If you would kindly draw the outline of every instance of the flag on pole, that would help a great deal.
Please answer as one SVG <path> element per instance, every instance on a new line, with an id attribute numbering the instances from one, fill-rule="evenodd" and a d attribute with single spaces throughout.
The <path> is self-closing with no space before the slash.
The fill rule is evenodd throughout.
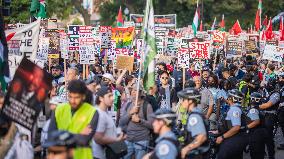
<path id="1" fill-rule="evenodd" d="M 143 38 L 144 44 L 144 52 L 143 75 L 143 80 L 144 88 L 147 90 L 155 85 L 155 63 L 154 59 L 156 55 L 156 49 L 155 34 L 154 15 L 153 0 L 147 0 L 146 5 L 146 6 L 142 31 Z"/>
<path id="2" fill-rule="evenodd" d="M 216 21 L 216 17 L 215 16 L 213 23 L 211 27 L 211 31 L 215 30 Z"/>
<path id="3" fill-rule="evenodd" d="M 258 9 L 256 13 L 255 21 L 255 25 L 256 31 L 259 31 L 260 29 L 260 10 Z"/>
<path id="4" fill-rule="evenodd" d="M 242 29 L 240 25 L 238 19 L 233 26 L 231 30 L 232 31 L 234 32 L 231 34 L 237 35 L 242 32 Z"/>
<path id="5" fill-rule="evenodd" d="M 123 27 L 123 18 L 122 14 L 121 5 L 120 7 L 117 18 L 117 27 Z"/>
<path id="6" fill-rule="evenodd" d="M 283 20 L 283 16 L 281 16 L 280 25 L 279 30 L 280 36 L 279 37 L 280 41 L 284 41 L 284 26 L 283 22 L 284 24 Z"/>
<path id="7" fill-rule="evenodd" d="M 220 29 L 221 31 L 225 31 L 225 27 L 224 14 L 222 16 L 222 20 L 220 24 Z"/>
<path id="8" fill-rule="evenodd" d="M 198 0 L 197 1 L 197 6 L 193 20 L 192 28 L 194 32 L 194 36 L 196 36 L 197 31 L 198 27 L 199 16 L 198 11 Z"/>
<path id="9" fill-rule="evenodd" d="M 272 24 L 271 17 L 268 24 L 268 26 L 265 32 L 265 36 L 266 40 L 271 40 L 274 36 Z"/>
<path id="10" fill-rule="evenodd" d="M 32 0 L 30 10 L 30 12 L 33 17 L 40 18 L 47 18 L 46 11 L 46 7 L 45 0 Z"/>
<path id="11" fill-rule="evenodd" d="M 2 91 L 5 91 L 7 87 L 7 84 L 9 80 L 9 73 L 8 56 L 8 48 L 5 34 L 4 29 L 4 21 L 2 17 L 0 19 L 0 52 L 0 89 L 2 89 Z"/>
<path id="12" fill-rule="evenodd" d="M 201 19 L 201 21 L 199 31 L 202 32 L 203 30 L 203 23 Z"/>
<path id="13" fill-rule="evenodd" d="M 266 30 L 268 23 L 268 18 L 266 14 L 264 21 L 262 22 L 261 31 Z"/>

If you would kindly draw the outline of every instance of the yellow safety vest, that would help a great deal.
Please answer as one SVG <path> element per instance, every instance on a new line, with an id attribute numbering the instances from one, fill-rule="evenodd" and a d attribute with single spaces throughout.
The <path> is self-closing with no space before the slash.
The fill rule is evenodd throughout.
<path id="1" fill-rule="evenodd" d="M 74 134 L 80 134 L 84 128 L 88 127 L 87 126 L 91 121 L 96 111 L 96 109 L 91 105 L 87 103 L 83 103 L 80 107 L 74 114 L 72 117 L 71 111 L 71 107 L 69 103 L 65 103 L 56 107 L 55 114 L 56 122 L 58 130 L 64 130 Z M 91 159 L 93 158 L 92 153 L 92 149 L 89 147 L 79 147 L 81 148 L 76 148 L 74 151 L 74 159 Z"/>

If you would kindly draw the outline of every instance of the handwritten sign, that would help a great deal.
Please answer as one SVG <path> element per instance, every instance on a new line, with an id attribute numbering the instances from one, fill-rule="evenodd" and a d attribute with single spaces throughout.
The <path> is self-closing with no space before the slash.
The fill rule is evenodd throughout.
<path id="1" fill-rule="evenodd" d="M 188 52 L 188 49 L 183 48 L 179 48 L 178 53 L 178 66 L 181 68 L 189 68 L 190 64 L 189 63 L 190 56 Z"/>
<path id="2" fill-rule="evenodd" d="M 111 47 L 111 39 L 112 33 L 111 28 L 113 27 L 107 26 L 100 26 L 100 34 L 101 44 L 101 48 L 106 49 Z"/>
<path id="3" fill-rule="evenodd" d="M 79 30 L 80 26 L 76 25 L 70 25 L 72 26 L 68 26 L 68 50 L 71 51 L 75 51 L 77 50 L 78 52 L 79 48 Z"/>
<path id="4" fill-rule="evenodd" d="M 190 42 L 189 45 L 189 50 L 190 58 L 193 59 L 209 59 L 210 57 L 209 53 L 210 47 L 210 42 Z"/>
<path id="5" fill-rule="evenodd" d="M 131 72 L 133 71 L 134 57 L 132 56 L 124 56 L 118 55 L 120 56 L 117 56 L 116 68 L 118 69 L 122 69 L 129 70 Z"/>
<path id="6" fill-rule="evenodd" d="M 80 64 L 95 64 L 95 55 L 93 51 L 94 50 L 94 46 L 92 45 L 82 45 L 84 46 L 80 46 L 79 50 L 80 60 Z"/>

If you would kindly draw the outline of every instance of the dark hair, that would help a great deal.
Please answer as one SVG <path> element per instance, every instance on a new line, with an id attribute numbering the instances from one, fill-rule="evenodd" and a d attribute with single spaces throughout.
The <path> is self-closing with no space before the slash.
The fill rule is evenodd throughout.
<path id="1" fill-rule="evenodd" d="M 5 97 L 5 93 L 4 92 L 0 90 L 0 98 L 4 98 Z"/>
<path id="2" fill-rule="evenodd" d="M 267 67 L 272 71 L 274 71 L 275 70 L 275 66 L 273 64 L 269 64 Z"/>
<path id="3" fill-rule="evenodd" d="M 160 76 L 164 74 L 167 74 L 167 76 L 171 76 L 170 75 L 167 71 L 163 71 L 158 75 Z"/>
<path id="4" fill-rule="evenodd" d="M 125 78 L 125 85 L 128 85 L 129 82 L 134 79 L 134 77 L 130 75 L 127 75 Z"/>
<path id="5" fill-rule="evenodd" d="M 102 97 L 108 93 L 112 92 L 111 88 L 110 87 L 102 86 L 98 91 L 96 94 L 95 104 L 98 105 L 102 102 L 99 100 L 99 97 Z"/>
<path id="6" fill-rule="evenodd" d="M 243 80 L 243 81 L 247 82 L 251 82 L 250 81 L 252 78 L 252 74 L 248 73 L 244 75 Z"/>
<path id="7" fill-rule="evenodd" d="M 167 70 L 167 67 L 166 63 L 162 62 L 161 62 L 156 65 L 159 65 L 161 66 L 165 69 L 163 70 Z"/>
<path id="8" fill-rule="evenodd" d="M 214 74 L 210 74 L 209 79 L 210 77 L 213 78 L 214 84 L 213 86 L 212 84 L 213 87 L 218 88 L 218 84 L 219 86 L 218 81 L 218 76 Z"/>
<path id="9" fill-rule="evenodd" d="M 86 97 L 84 102 L 88 103 L 92 105 L 93 101 L 93 95 L 92 90 L 91 92 L 88 88 L 86 92 Z"/>
<path id="10" fill-rule="evenodd" d="M 195 88 L 193 87 L 196 87 L 195 82 L 192 80 L 187 80 L 185 83 L 185 88 L 191 87 Z"/>
<path id="11" fill-rule="evenodd" d="M 85 82 L 84 82 L 80 80 L 73 80 L 68 83 L 68 86 L 67 90 L 71 93 L 78 93 L 84 95 L 86 94 L 87 88 Z"/>

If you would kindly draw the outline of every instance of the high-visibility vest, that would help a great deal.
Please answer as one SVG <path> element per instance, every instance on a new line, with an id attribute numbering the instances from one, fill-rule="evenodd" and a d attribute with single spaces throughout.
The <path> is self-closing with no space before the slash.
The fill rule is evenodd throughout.
<path id="1" fill-rule="evenodd" d="M 87 126 L 91 121 L 96 111 L 96 109 L 91 105 L 87 103 L 83 103 L 73 115 L 73 117 L 71 113 L 71 107 L 69 103 L 65 103 L 56 107 L 55 114 L 56 122 L 58 130 L 62 130 L 67 131 L 74 134 L 80 134 L 84 128 L 88 127 Z M 75 148 L 74 151 L 74 159 L 91 159 L 93 158 L 92 153 L 92 149 L 89 147 L 81 147 L 79 148 Z"/>
<path id="2" fill-rule="evenodd" d="M 245 98 L 243 105 L 244 106 L 246 106 L 247 107 L 249 103 L 250 96 L 250 92 L 248 87 L 247 95 L 246 93 L 244 98 Z M 243 87 L 247 85 L 247 82 L 243 81 L 241 81 L 239 87 L 239 91 L 241 91 Z"/>

